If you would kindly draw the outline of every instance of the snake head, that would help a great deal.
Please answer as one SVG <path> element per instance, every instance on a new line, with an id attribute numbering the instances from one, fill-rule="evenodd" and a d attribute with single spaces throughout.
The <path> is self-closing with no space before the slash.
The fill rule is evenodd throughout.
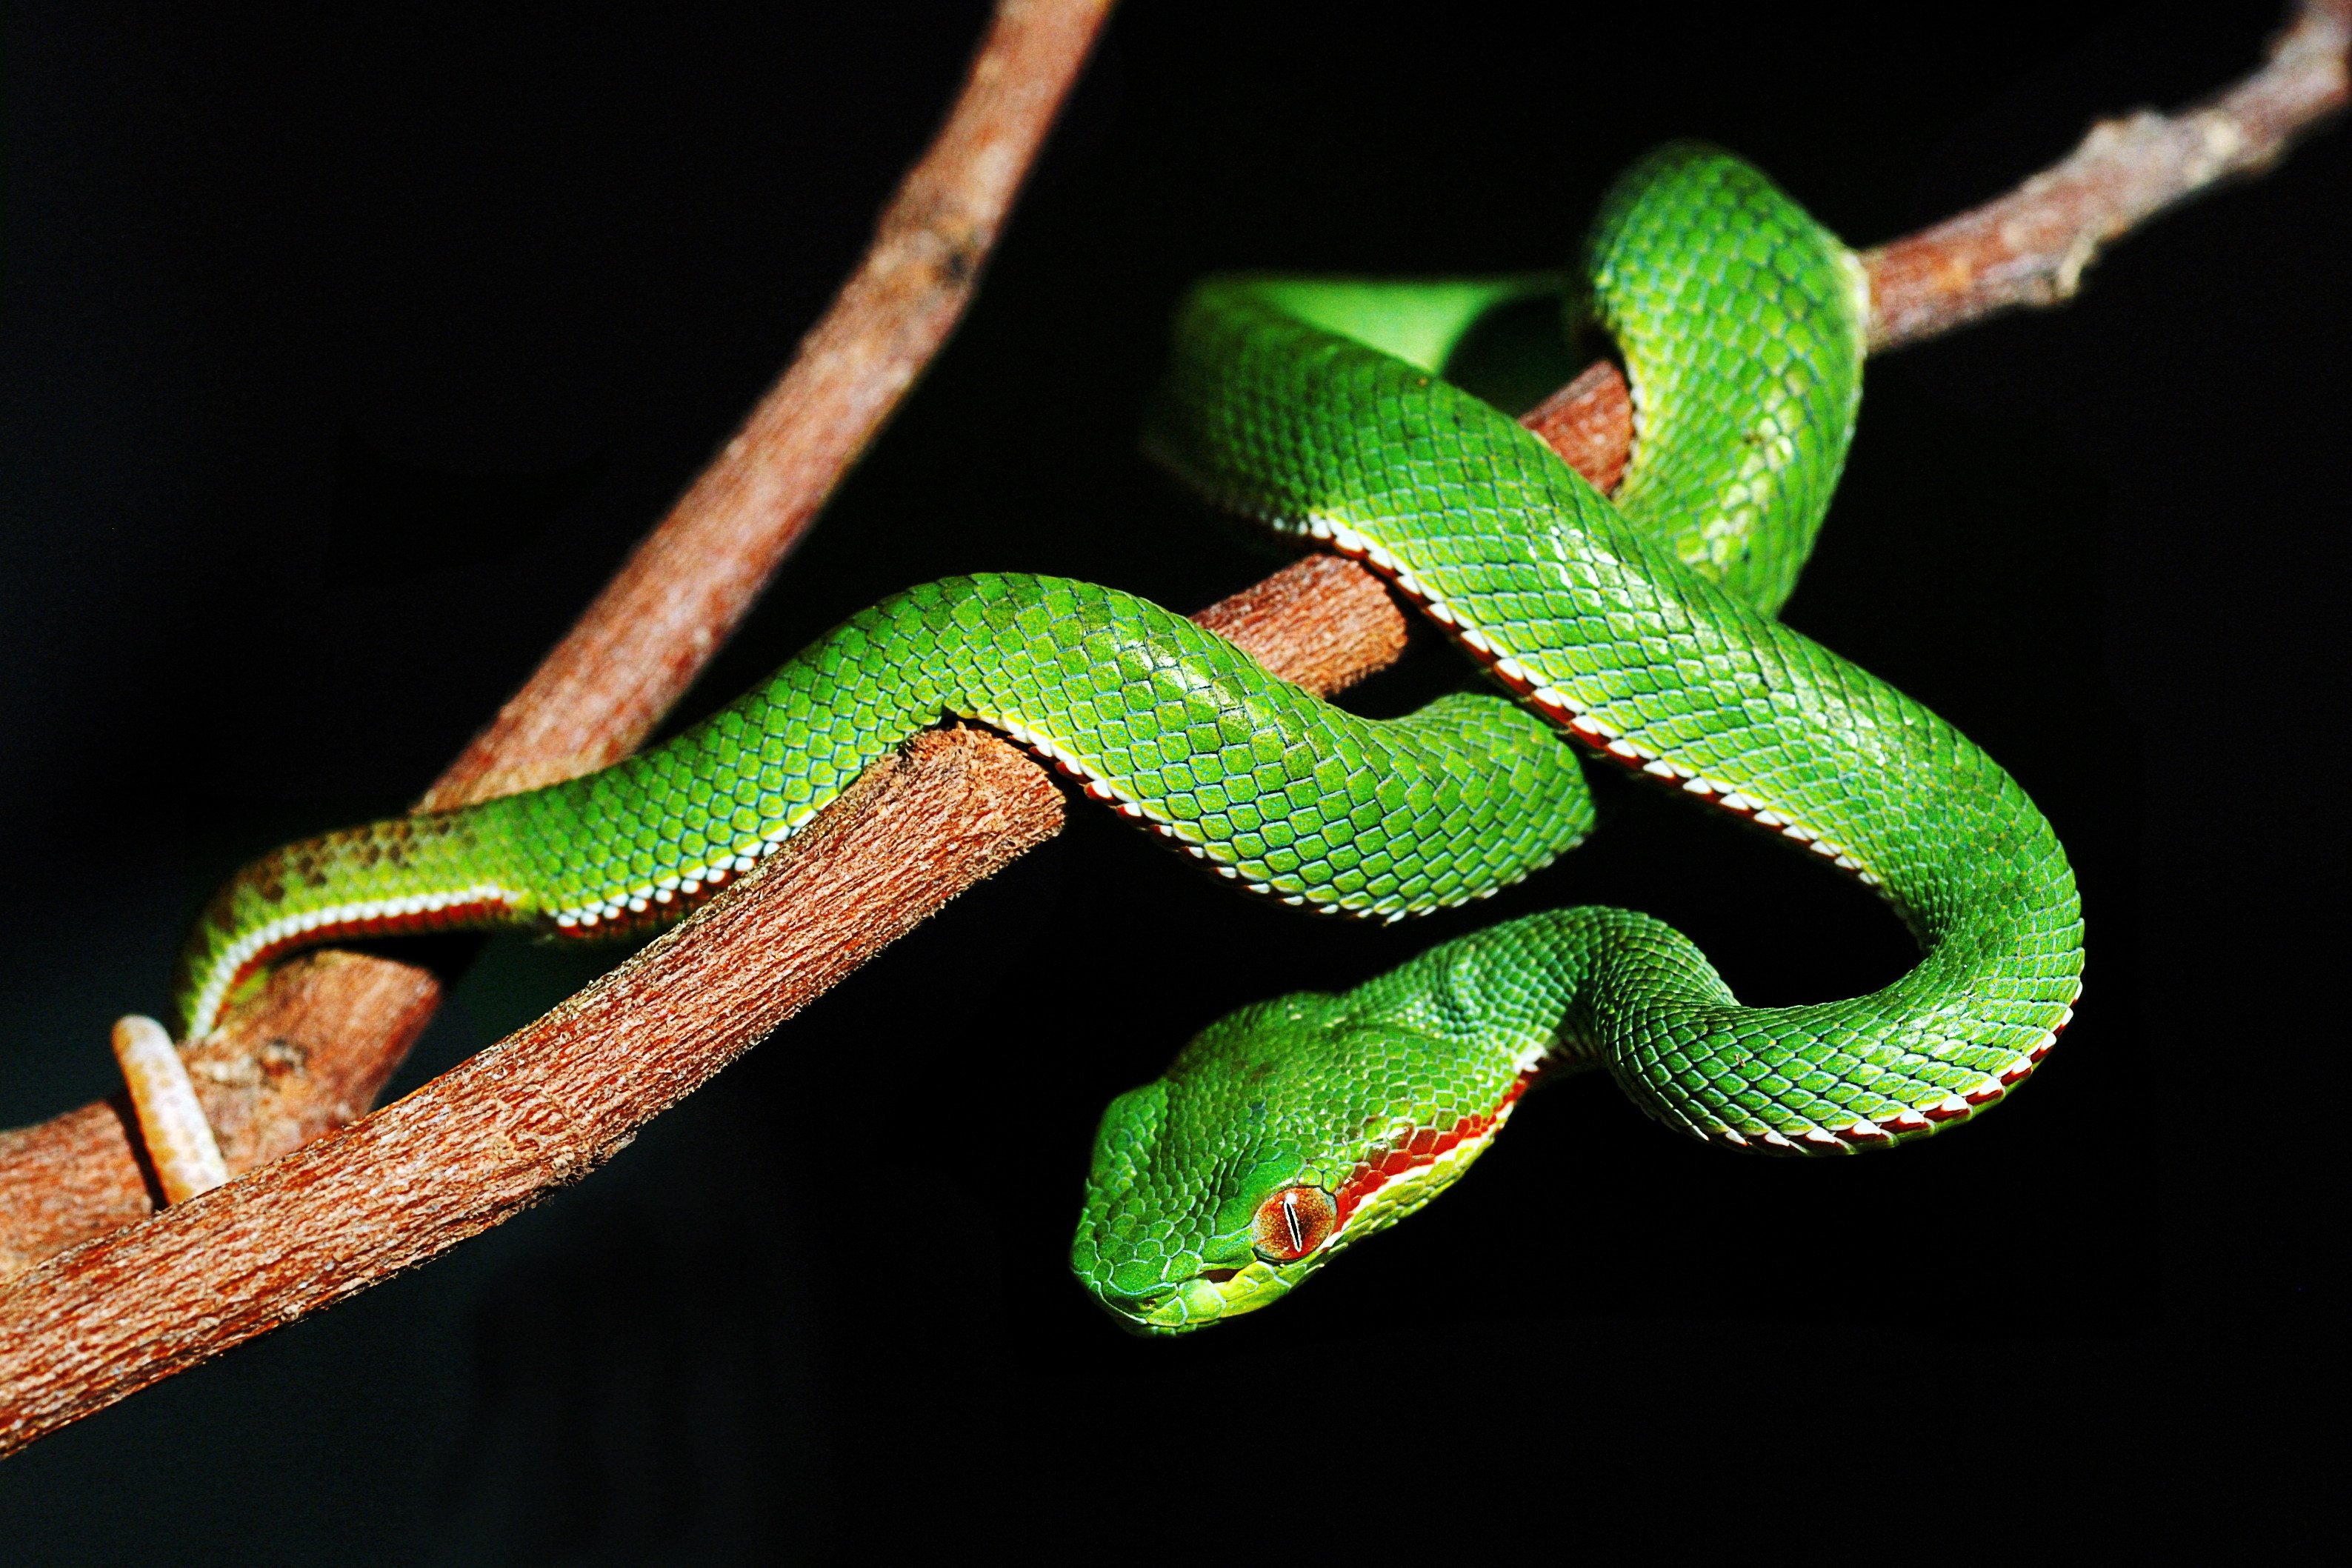
<path id="1" fill-rule="evenodd" d="M 1071 1263 L 1082 1282 L 1122 1325 L 1147 1335 L 1183 1333 L 1276 1300 L 1320 1260 L 1301 1260 L 1286 1266 L 1256 1255 L 1249 1218 L 1252 1194 L 1302 1184 L 1305 1161 L 1294 1147 L 1240 1145 L 1223 1155 L 1193 1145 L 1198 1120 L 1165 1078 L 1120 1096 L 1108 1108 L 1099 1132 Z"/>
<path id="2" fill-rule="evenodd" d="M 1071 1262 L 1078 1280 L 1121 1324 L 1148 1336 L 1185 1333 L 1276 1301 L 1350 1244 L 1409 1214 L 1461 1175 L 1507 1114 L 1526 1079 L 1509 1054 L 1474 1036 L 1420 1028 L 1392 1016 L 1368 1016 L 1353 998 L 1304 993 L 1241 1009 L 1202 1031 L 1160 1079 L 1115 1099 L 1100 1124 Z"/>

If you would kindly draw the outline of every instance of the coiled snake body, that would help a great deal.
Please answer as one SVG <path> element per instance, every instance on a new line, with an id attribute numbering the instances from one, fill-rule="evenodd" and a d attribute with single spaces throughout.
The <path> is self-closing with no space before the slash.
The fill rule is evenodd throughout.
<path id="1" fill-rule="evenodd" d="M 658 748 L 586 779 L 458 810 L 383 822 L 286 846 L 246 869 L 218 894 L 189 940 L 176 992 L 183 1038 L 208 1031 L 237 985 L 277 955 L 339 936 L 423 928 L 526 926 L 581 936 L 633 933 L 672 918 L 792 836 L 877 757 L 950 716 L 992 725 L 1085 779 L 1085 789 L 1247 888 L 1298 905 L 1390 918 L 1474 899 L 1544 865 L 1583 836 L 1592 815 L 1570 740 L 1777 832 L 1878 890 L 1919 939 L 1921 962 L 1872 995 L 1799 1008 L 1742 1009 L 1691 943 L 1648 916 L 1600 908 L 1540 914 L 1450 943 L 1344 997 L 1296 996 L 1242 1011 L 1202 1032 L 1162 1079 L 1114 1103 L 1100 1131 L 1072 1264 L 1098 1301 L 1135 1328 L 1180 1332 L 1263 1304 L 1448 1184 L 1492 1138 L 1536 1071 L 1599 1066 L 1669 1126 L 1750 1151 L 1842 1153 L 1922 1138 L 2003 1097 L 2047 1051 L 2079 990 L 2081 925 L 2071 870 L 2051 828 L 2007 773 L 1935 714 L 1771 618 L 1795 582 L 1844 458 L 1859 396 L 1864 285 L 1852 256 L 1754 170 L 1722 152 L 1686 144 L 1657 152 L 1619 181 L 1593 228 L 1578 291 L 1623 356 L 1635 395 L 1637 451 L 1613 506 L 1511 418 L 1438 377 L 1454 343 L 1495 305 L 1561 286 L 1555 277 L 1408 286 L 1271 278 L 1212 279 L 1183 306 L 1152 447 L 1218 503 L 1367 560 L 1447 629 L 1509 695 L 1460 693 L 1400 720 L 1364 720 L 1285 685 L 1191 622 L 1118 591 L 1054 578 L 987 573 L 912 588 L 849 619 L 739 702 Z"/>

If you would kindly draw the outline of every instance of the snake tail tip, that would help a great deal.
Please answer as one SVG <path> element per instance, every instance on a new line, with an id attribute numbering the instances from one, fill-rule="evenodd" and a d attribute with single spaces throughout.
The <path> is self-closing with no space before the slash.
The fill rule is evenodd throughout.
<path id="1" fill-rule="evenodd" d="M 152 1018 L 132 1013 L 117 1020 L 112 1030 L 112 1048 L 131 1096 L 140 1133 L 167 1204 L 178 1204 L 226 1181 L 228 1173 L 182 1057 L 163 1026 Z"/>

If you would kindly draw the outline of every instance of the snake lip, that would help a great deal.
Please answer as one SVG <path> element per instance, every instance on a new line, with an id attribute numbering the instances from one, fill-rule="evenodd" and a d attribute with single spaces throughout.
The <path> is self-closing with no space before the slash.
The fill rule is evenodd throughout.
<path id="1" fill-rule="evenodd" d="M 1173 1332 L 1181 1333 L 1181 1326 L 1172 1329 L 1158 1321 L 1158 1313 L 1175 1299 L 1176 1290 L 1164 1287 L 1140 1295 L 1129 1296 L 1111 1291 L 1097 1291 L 1097 1301 L 1119 1328 L 1131 1334 L 1146 1338 L 1160 1338 Z"/>
<path id="2" fill-rule="evenodd" d="M 1146 1316 L 1182 1292 L 1192 1281 L 1201 1281 L 1215 1285 L 1223 1285 L 1244 1272 L 1243 1265 L 1205 1268 L 1196 1274 L 1179 1280 L 1159 1283 L 1138 1291 L 1129 1292 L 1106 1288 L 1098 1292 L 1106 1303 L 1118 1312 Z"/>
<path id="3" fill-rule="evenodd" d="M 1099 1302 L 1116 1316 L 1143 1318 L 1168 1301 L 1181 1289 L 1181 1284 L 1159 1283 L 1135 1291 L 1123 1291 L 1104 1281 L 1089 1288 Z"/>
<path id="4" fill-rule="evenodd" d="M 1203 1282 L 1219 1291 L 1246 1271 L 1247 1265 L 1209 1267 L 1181 1280 L 1163 1281 L 1133 1292 L 1119 1290 L 1104 1283 L 1095 1286 L 1093 1291 L 1099 1304 L 1125 1329 L 1151 1337 L 1188 1333 L 1223 1315 L 1215 1312 L 1204 1319 L 1189 1315 L 1177 1321 L 1162 1321 L 1161 1314 L 1187 1295 L 1193 1287 Z"/>

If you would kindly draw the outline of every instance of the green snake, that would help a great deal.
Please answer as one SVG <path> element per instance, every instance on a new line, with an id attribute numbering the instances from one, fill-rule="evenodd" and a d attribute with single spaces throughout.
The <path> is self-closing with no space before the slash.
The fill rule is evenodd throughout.
<path id="1" fill-rule="evenodd" d="M 1717 150 L 1680 143 L 1644 159 L 1606 197 L 1572 285 L 1553 275 L 1413 285 L 1247 277 L 1208 280 L 1183 304 L 1150 447 L 1216 504 L 1365 561 L 1446 630 L 1502 690 L 1455 693 L 1401 719 L 1364 719 L 1288 685 L 1189 620 L 1117 590 L 1040 575 L 976 574 L 914 587 L 852 616 L 738 702 L 658 747 L 593 776 L 467 808 L 384 821 L 284 846 L 241 871 L 216 896 L 189 938 L 174 992 L 182 1039 L 207 1033 L 238 988 L 280 954 L 332 939 L 419 929 L 523 927 L 583 938 L 637 936 L 677 916 L 787 841 L 871 763 L 926 727 L 957 717 L 1003 732 L 1220 875 L 1290 904 L 1390 919 L 1479 898 L 1550 862 L 1592 823 L 1576 746 L 1771 831 L 1875 889 L 1917 937 L 1920 963 L 1874 994 L 1806 1007 L 1743 1009 L 1690 942 L 1648 916 L 1598 907 L 1539 914 L 1449 943 L 1345 996 L 1297 995 L 1242 1010 L 1200 1034 L 1160 1080 L 1115 1101 L 1102 1122 L 1072 1260 L 1080 1281 L 1125 1323 L 1179 1333 L 1262 1305 L 1448 1185 L 1491 1141 L 1536 1073 L 1599 1066 L 1670 1127 L 1760 1153 L 1843 1153 L 1923 1138 L 2004 1097 L 2042 1061 L 2079 995 L 2082 923 L 2071 870 L 2051 827 L 2001 768 L 1927 709 L 1774 620 L 1810 550 L 1850 444 L 1859 397 L 1867 290 L 1856 258 L 1753 168 Z M 1559 292 L 1612 338 L 1634 394 L 1636 450 L 1612 505 L 1513 418 L 1439 376 L 1455 344 L 1497 306 Z"/>

